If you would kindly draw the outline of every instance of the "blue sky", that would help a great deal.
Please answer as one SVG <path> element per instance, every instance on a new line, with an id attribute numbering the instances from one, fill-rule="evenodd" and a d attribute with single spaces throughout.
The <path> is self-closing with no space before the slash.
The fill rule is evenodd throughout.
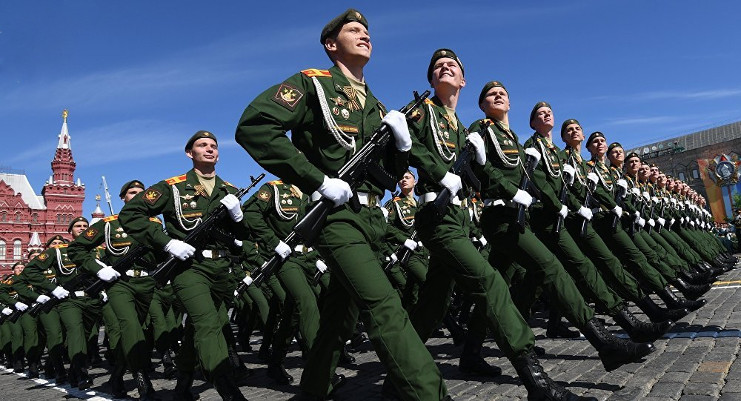
<path id="1" fill-rule="evenodd" d="M 741 2 L 641 1 L 601 2 L 590 1 L 466 2 L 462 6 L 449 2 L 349 2 L 147 1 L 107 2 L 88 0 L 0 1 L 0 133 L 5 144 L 0 166 L 24 170 L 38 194 L 49 173 L 64 108 L 70 109 L 68 122 L 77 169 L 76 174 L 87 185 L 86 216 L 95 208 L 94 194 L 100 193 L 100 175 L 106 175 L 117 212 L 122 204 L 115 196 L 123 182 L 136 178 L 148 184 L 187 171 L 191 165 L 182 152 L 185 140 L 199 129 L 211 130 L 220 138 L 221 159 L 216 171 L 224 178 L 242 187 L 261 170 L 232 138 L 242 110 L 261 92 L 303 68 L 326 68 L 330 65 L 317 39 L 324 24 L 351 5 L 368 17 L 374 50 L 365 75 L 371 89 L 389 108 L 397 108 L 409 101 L 412 90 L 426 90 L 426 68 L 433 50 L 443 47 L 454 48 L 464 63 L 467 81 L 457 112 L 465 125 L 482 116 L 475 101 L 485 81 L 500 80 L 508 87 L 512 104 L 510 123 L 523 142 L 532 133 L 527 123 L 530 109 L 540 99 L 551 103 L 558 123 L 568 118 L 579 118 L 587 133 L 598 130 L 629 148 L 741 119 L 741 54 L 739 50 Z"/>

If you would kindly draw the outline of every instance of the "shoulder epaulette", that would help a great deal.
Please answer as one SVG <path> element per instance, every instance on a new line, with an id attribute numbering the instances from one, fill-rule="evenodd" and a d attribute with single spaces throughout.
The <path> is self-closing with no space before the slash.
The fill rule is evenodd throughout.
<path id="1" fill-rule="evenodd" d="M 400 197 L 395 197 L 394 196 L 393 201 L 398 201 L 403 199 Z"/>
<path id="2" fill-rule="evenodd" d="M 64 248 L 68 247 L 68 244 L 64 243 L 66 244 L 58 244 L 51 247 L 53 248 Z"/>
<path id="3" fill-rule="evenodd" d="M 227 181 L 224 181 L 224 184 L 235 188 L 237 187 L 235 186 L 231 183 Z"/>
<path id="4" fill-rule="evenodd" d="M 165 180 L 169 185 L 173 185 L 184 181 L 186 180 L 186 174 L 182 174 L 182 175 L 169 178 Z"/>
<path id="5" fill-rule="evenodd" d="M 332 76 L 329 70 L 311 69 L 306 69 L 301 71 L 301 74 L 302 73 L 308 77 L 330 77 Z"/>
<path id="6" fill-rule="evenodd" d="M 104 222 L 108 222 L 113 221 L 118 219 L 118 214 L 110 216 L 104 218 L 103 220 Z"/>
<path id="7" fill-rule="evenodd" d="M 160 224 L 162 223 L 160 219 L 156 217 L 150 217 L 149 220 L 153 222 L 159 223 Z"/>
<path id="8" fill-rule="evenodd" d="M 434 103 L 431 99 L 427 98 L 424 101 L 425 104 L 434 105 Z"/>
<path id="9" fill-rule="evenodd" d="M 269 181 L 268 184 L 273 185 L 279 185 L 283 184 L 282 180 L 275 180 L 273 181 Z"/>
<path id="10" fill-rule="evenodd" d="M 592 166 L 596 165 L 595 164 L 594 161 L 590 160 L 591 161 L 587 161 L 587 165 Z"/>

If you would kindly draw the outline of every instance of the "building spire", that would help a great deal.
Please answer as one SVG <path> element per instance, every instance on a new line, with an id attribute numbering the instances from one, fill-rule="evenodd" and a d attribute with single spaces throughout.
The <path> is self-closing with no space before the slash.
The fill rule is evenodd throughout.
<path id="1" fill-rule="evenodd" d="M 64 109 L 62 113 L 63 121 L 62 127 L 60 133 L 58 137 L 59 139 L 57 149 L 71 149 L 70 138 L 67 125 L 68 110 Z"/>

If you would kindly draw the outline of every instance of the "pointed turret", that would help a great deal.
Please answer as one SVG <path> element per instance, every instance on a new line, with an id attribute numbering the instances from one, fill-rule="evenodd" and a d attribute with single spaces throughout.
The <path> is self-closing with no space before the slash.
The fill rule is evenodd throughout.
<path id="1" fill-rule="evenodd" d="M 101 197 L 99 194 L 95 196 L 96 202 L 96 207 L 94 211 L 92 212 L 91 216 L 92 218 L 90 222 L 90 225 L 105 217 L 105 213 L 101 210 L 100 203 Z"/>

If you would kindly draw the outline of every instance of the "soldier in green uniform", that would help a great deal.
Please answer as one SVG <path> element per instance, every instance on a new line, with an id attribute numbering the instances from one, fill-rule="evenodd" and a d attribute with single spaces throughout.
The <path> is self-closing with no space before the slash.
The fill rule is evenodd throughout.
<path id="1" fill-rule="evenodd" d="M 224 221 L 225 228 L 235 233 L 238 238 L 246 232 L 239 200 L 233 194 L 238 190 L 216 174 L 215 168 L 219 155 L 218 143 L 215 136 L 209 131 L 197 131 L 185 144 L 185 153 L 192 161 L 193 168 L 187 173 L 158 182 L 126 203 L 119 214 L 119 220 L 125 232 L 135 240 L 157 251 L 162 250 L 185 263 L 186 268 L 180 270 L 172 280 L 173 290 L 188 315 L 183 344 L 177 356 L 179 375 L 175 391 L 178 397 L 190 398 L 194 370 L 198 361 L 207 381 L 212 383 L 222 398 L 240 400 L 245 398 L 234 382 L 228 357 L 227 343 L 221 328 L 229 321 L 223 303 L 233 295 L 229 289 L 230 261 L 228 251 L 234 244 L 226 244 L 213 237 L 204 245 L 204 249 L 197 249 L 182 240 L 204 219 L 222 204 L 228 209 L 229 218 Z M 159 227 L 151 222 L 150 218 L 160 214 L 164 217 L 167 234 Z M 197 251 L 200 257 L 193 257 Z"/>
<path id="2" fill-rule="evenodd" d="M 673 322 L 665 322 L 658 324 L 642 322 L 629 311 L 625 302 L 618 294 L 609 287 L 596 267 L 582 252 L 568 231 L 564 228 L 555 233 L 555 227 L 559 218 L 566 219 L 569 209 L 567 205 L 571 204 L 573 212 L 577 212 L 582 203 L 575 197 L 561 199 L 560 195 L 569 193 L 568 188 L 564 188 L 564 175 L 561 168 L 560 150 L 552 141 L 552 131 L 554 124 L 552 109 L 547 102 L 539 102 L 533 108 L 530 115 L 530 125 L 536 132 L 525 142 L 524 147 L 537 149 L 542 159 L 531 178 L 542 194 L 542 201 L 529 208 L 531 226 L 534 233 L 562 263 L 572 277 L 583 296 L 596 303 L 597 308 L 611 316 L 630 336 L 635 342 L 653 342 L 674 326 Z M 549 321 L 549 332 L 553 323 Z M 570 176 L 574 176 L 573 167 Z"/>
<path id="3" fill-rule="evenodd" d="M 156 255 L 149 252 L 123 271 L 115 270 L 111 267 L 129 252 L 141 245 L 122 229 L 117 214 L 102 219 L 93 224 L 83 235 L 76 238 L 68 247 L 68 254 L 71 260 L 82 269 L 107 282 L 115 281 L 107 291 L 108 302 L 121 329 L 120 346 L 117 347 L 116 363 L 110 379 L 112 391 L 115 396 L 125 396 L 126 392 L 123 383 L 123 378 L 127 363 L 133 374 L 141 399 L 155 399 L 154 391 L 147 372 L 149 361 L 149 350 L 142 327 L 152 300 L 155 283 L 149 274 L 156 266 Z M 133 180 L 124 184 L 119 194 L 123 202 L 127 203 L 146 188 L 141 181 Z M 105 243 L 105 250 L 102 258 L 97 259 L 96 248 Z M 151 224 L 161 229 L 161 222 L 156 218 L 151 218 Z M 118 280 L 121 275 L 125 275 L 126 279 Z"/>
<path id="4" fill-rule="evenodd" d="M 236 139 L 262 167 L 281 178 L 295 184 L 304 192 L 327 198 L 337 206 L 330 214 L 316 241 L 320 255 L 333 272 L 321 313 L 319 330 L 303 372 L 301 387 L 307 397 L 323 398 L 335 388 L 330 384 L 344 342 L 352 334 L 359 312 L 375 350 L 403 399 L 438 400 L 448 395 L 441 375 L 429 353 L 411 325 L 397 293 L 386 277 L 376 253 L 386 224 L 379 202 L 385 190 L 369 178 L 356 187 L 361 210 L 356 213 L 346 204 L 353 192 L 348 183 L 332 177 L 383 122 L 389 125 L 393 134 L 392 146 L 376 160 L 398 179 L 406 170 L 411 141 L 403 114 L 393 111 L 387 114 L 385 108 L 372 93 L 364 79 L 363 70 L 370 57 L 372 48 L 366 18 L 358 11 L 349 9 L 328 23 L 321 32 L 320 41 L 334 66 L 328 70 L 307 69 L 260 94 L 246 109 L 237 128 Z M 290 130 L 291 139 L 285 133 Z"/>
<path id="5" fill-rule="evenodd" d="M 64 243 L 48 249 L 29 263 L 25 270 L 19 277 L 24 279 L 18 281 L 16 290 L 27 298 L 35 299 L 39 302 L 46 302 L 50 298 L 45 294 L 39 294 L 38 291 L 47 293 L 62 301 L 54 308 L 65 330 L 67 347 L 73 378 L 70 383 L 82 390 L 92 387 L 93 379 L 88 375 L 87 342 L 94 325 L 100 317 L 101 304 L 99 299 L 91 297 L 83 291 L 74 289 L 72 293 L 62 286 L 76 279 L 78 275 L 83 274 L 68 257 L 68 244 Z M 50 330 L 46 326 L 51 324 L 52 331 L 56 331 L 54 318 L 46 319 L 42 316 L 42 322 L 47 332 L 47 346 L 50 350 L 50 356 L 55 353 L 54 349 L 58 344 L 61 348 L 61 334 L 51 333 L 53 339 L 49 338 Z M 72 220 L 68 229 L 73 238 L 80 236 L 88 229 L 88 220 L 81 216 Z"/>
<path id="6" fill-rule="evenodd" d="M 654 350 L 651 344 L 638 343 L 616 338 L 594 316 L 594 312 L 587 304 L 571 278 L 557 258 L 530 230 L 526 213 L 524 222 L 518 220 L 520 206 L 526 209 L 533 203 L 533 197 L 525 190 L 520 188 L 526 160 L 525 151 L 519 143 L 517 137 L 509 127 L 508 115 L 510 107 L 508 93 L 501 82 L 491 80 L 483 88 L 479 97 L 479 106 L 487 117 L 472 124 L 468 130 L 481 132 L 487 149 L 487 163 L 481 168 L 475 165 L 476 171 L 481 178 L 482 188 L 481 192 L 486 206 L 482 215 L 482 226 L 486 237 L 492 248 L 489 259 L 491 263 L 496 263 L 502 271 L 509 272 L 515 262 L 525 268 L 534 280 L 525 280 L 512 288 L 513 298 L 523 314 L 527 313 L 533 301 L 533 292 L 528 288 L 540 284 L 557 308 L 561 308 L 566 318 L 580 330 L 598 351 L 605 369 L 611 371 L 624 364 L 637 361 Z M 529 158 L 539 158 L 539 153 L 534 149 L 526 151 Z M 543 196 L 542 202 L 549 201 Z"/>
<path id="7" fill-rule="evenodd" d="M 312 283 L 317 259 L 316 250 L 301 244 L 292 249 L 282 241 L 290 232 L 295 224 L 305 215 L 309 198 L 297 187 L 286 182 L 276 180 L 263 185 L 243 206 L 245 220 L 257 239 L 258 249 L 262 250 L 263 257 L 268 260 L 274 253 L 284 258 L 292 254 L 275 274 L 286 293 L 281 322 L 272 344 L 272 351 L 268 365 L 268 375 L 280 384 L 290 384 L 294 378 L 283 368 L 283 361 L 287 353 L 287 349 L 297 329 L 301 335 L 307 350 L 313 346 L 319 324 L 319 311 L 316 294 Z M 298 320 L 294 319 L 295 313 Z"/>
<path id="8" fill-rule="evenodd" d="M 13 322 L 7 321 L 0 326 L 2 333 L 2 339 L 3 345 L 0 349 L 5 355 L 8 361 L 13 361 L 14 371 L 16 366 L 20 367 L 19 374 L 22 369 L 24 354 L 29 362 L 29 367 L 33 363 L 36 369 L 29 369 L 28 378 L 33 378 L 38 377 L 38 364 L 41 354 L 38 343 L 38 336 L 29 339 L 28 347 L 25 347 L 23 329 L 20 321 Z M 0 282 L 0 303 L 5 305 L 2 311 L 3 314 L 8 315 L 12 314 L 14 310 L 25 311 L 29 305 L 18 300 L 18 294 L 12 287 L 16 276 L 20 275 L 26 266 L 23 262 L 16 262 L 12 267 L 13 273 Z M 29 336 L 33 337 L 30 332 Z M 36 332 L 34 329 L 34 336 Z"/>
<path id="9" fill-rule="evenodd" d="M 468 332 L 459 366 L 462 371 L 490 376 L 501 374 L 501 369 L 491 366 L 479 355 L 488 328 L 498 345 L 512 363 L 528 391 L 528 399 L 571 400 L 593 399 L 578 397 L 552 381 L 542 369 L 533 351 L 534 335 L 513 302 L 503 278 L 482 256 L 470 239 L 470 214 L 461 204 L 461 195 L 468 195 L 470 183 L 464 183 L 460 176 L 449 170 L 468 142 L 474 151 L 472 164 L 476 167 L 489 165 L 485 151 L 484 141 L 478 133 L 469 134 L 455 112 L 461 90 L 465 87 L 464 67 L 458 57 L 451 49 L 438 49 L 432 55 L 426 75 L 436 94 L 413 112 L 409 126 L 414 135 L 410 164 L 418 169 L 420 179 L 417 185 L 421 206 L 415 216 L 415 226 L 423 243 L 430 251 L 429 271 L 421 292 L 419 301 L 410 316 L 421 339 L 426 340 L 441 321 L 449 305 L 454 283 L 475 302 L 474 318 L 469 319 Z M 434 201 L 445 188 L 451 193 L 450 200 L 441 212 L 437 210 Z M 482 228 L 486 231 L 486 222 L 482 219 Z"/>

